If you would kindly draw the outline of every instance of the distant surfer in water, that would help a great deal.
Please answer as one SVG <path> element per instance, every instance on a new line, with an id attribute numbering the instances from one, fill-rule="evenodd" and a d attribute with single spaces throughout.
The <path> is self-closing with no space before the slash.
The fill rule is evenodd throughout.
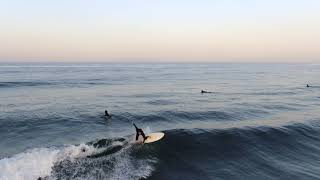
<path id="1" fill-rule="evenodd" d="M 310 87 L 308 83 L 306 86 L 306 87 Z"/>
<path id="2" fill-rule="evenodd" d="M 148 137 L 147 135 L 146 137 L 142 129 L 138 128 L 133 122 L 133 124 L 136 130 L 136 140 L 137 142 L 140 135 L 143 137 L 143 144 L 145 141 Z"/>
<path id="3" fill-rule="evenodd" d="M 212 92 L 201 90 L 202 95 L 204 93 L 212 93 Z"/>
<path id="4" fill-rule="evenodd" d="M 105 110 L 105 117 L 107 118 L 111 118 L 111 115 L 107 112 L 109 111 Z"/>

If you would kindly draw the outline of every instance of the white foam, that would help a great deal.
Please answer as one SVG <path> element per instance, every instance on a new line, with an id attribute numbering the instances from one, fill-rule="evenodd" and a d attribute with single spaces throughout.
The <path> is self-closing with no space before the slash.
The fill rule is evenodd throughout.
<path id="1" fill-rule="evenodd" d="M 152 131 L 150 127 L 148 125 L 145 129 L 145 134 L 149 134 L 153 132 Z"/>
<path id="2" fill-rule="evenodd" d="M 96 152 L 96 148 L 95 148 L 92 146 L 87 145 L 83 144 L 79 144 L 81 145 L 72 145 L 65 147 L 61 153 L 60 152 L 58 157 L 57 155 L 57 161 L 60 161 L 64 159 L 69 158 L 72 160 L 72 159 L 77 158 L 85 157 L 92 154 L 92 153 Z"/>
<path id="3" fill-rule="evenodd" d="M 60 151 L 55 149 L 43 148 L 39 149 L 34 149 L 28 152 L 21 153 L 14 156 L 10 158 L 5 158 L 0 160 L 0 180 L 27 180 L 31 179 L 35 180 L 39 177 L 48 176 L 51 172 L 51 168 L 55 162 L 56 158 Z"/>
<path id="4" fill-rule="evenodd" d="M 40 177 L 45 177 L 49 176 L 49 179 L 53 178 L 57 175 L 52 169 L 55 164 L 67 159 L 77 165 L 69 167 L 73 169 L 77 174 L 79 170 L 81 176 L 75 179 L 92 179 L 92 177 L 96 177 L 98 171 L 100 179 L 139 179 L 150 176 L 150 175 L 154 169 L 154 163 L 158 162 L 154 159 L 136 159 L 130 156 L 132 147 L 139 148 L 144 146 L 136 146 L 130 143 L 129 144 L 116 153 L 97 159 L 92 159 L 82 158 L 96 153 L 103 152 L 106 148 L 95 148 L 91 146 L 83 144 L 77 145 L 71 145 L 60 148 L 38 148 L 30 150 L 26 152 L 20 153 L 9 158 L 0 159 L 0 180 L 35 180 Z M 107 161 L 116 163 L 111 168 L 109 172 L 105 172 L 101 166 L 103 166 L 103 161 Z M 90 171 L 85 174 L 81 175 L 83 168 L 91 167 L 95 163 L 94 170 Z M 125 143 L 118 141 L 113 141 L 112 146 L 122 145 Z M 68 166 L 63 168 L 69 168 Z"/>
<path id="5" fill-rule="evenodd" d="M 157 161 L 152 159 L 144 160 L 133 160 L 126 154 L 121 154 L 121 155 L 117 157 L 116 161 L 117 161 L 116 165 L 113 170 L 109 175 L 109 179 L 115 179 L 119 180 L 124 179 L 137 179 L 146 178 L 151 175 L 152 171 L 153 173 L 154 168 L 153 164 Z"/>
<path id="6" fill-rule="evenodd" d="M 42 177 L 49 176 L 52 170 L 54 163 L 61 161 L 67 158 L 71 159 L 77 158 L 84 157 L 91 154 L 95 151 L 94 147 L 82 144 L 74 147 L 74 145 L 65 147 L 60 149 L 52 148 L 39 148 L 30 150 L 26 152 L 20 153 L 9 158 L 5 158 L 0 160 L 0 180 L 34 180 L 38 178 L 38 177 Z M 83 148 L 85 150 L 83 153 Z"/>
<path id="7" fill-rule="evenodd" d="M 130 144 L 130 145 L 124 148 L 114 157 L 116 162 L 115 166 L 110 173 L 110 174 L 104 176 L 109 178 L 106 179 L 120 180 L 125 179 L 131 179 L 136 180 L 149 177 L 152 173 L 154 169 L 154 164 L 158 161 L 155 159 L 132 159 L 132 157 L 130 157 L 130 150 L 134 144 Z"/>

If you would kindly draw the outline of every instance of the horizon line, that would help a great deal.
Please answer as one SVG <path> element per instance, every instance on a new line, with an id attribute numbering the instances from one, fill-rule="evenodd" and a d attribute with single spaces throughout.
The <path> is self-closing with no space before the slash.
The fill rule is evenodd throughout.
<path id="1" fill-rule="evenodd" d="M 95 63 L 100 64 L 156 64 L 216 64 L 233 64 L 249 63 L 256 64 L 305 64 L 320 63 L 320 59 L 318 58 L 259 58 L 235 58 L 225 59 L 223 58 L 219 59 L 215 58 L 209 59 L 193 59 L 165 58 L 161 59 L 155 58 L 109 58 L 101 59 L 91 58 L 93 59 L 85 58 L 86 59 L 78 58 L 60 59 L 44 58 L 38 59 L 40 58 L 5 58 L 1 59 L 0 57 L 0 64 L 11 64 L 42 63 L 50 64 L 59 63 L 64 63 L 68 64 L 75 63 L 84 63 L 91 64 Z"/>

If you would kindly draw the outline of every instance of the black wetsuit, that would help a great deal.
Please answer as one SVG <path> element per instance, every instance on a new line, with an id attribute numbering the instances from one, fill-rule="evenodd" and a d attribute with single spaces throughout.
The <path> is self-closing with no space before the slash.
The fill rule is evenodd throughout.
<path id="1" fill-rule="evenodd" d="M 137 128 L 137 126 L 133 123 L 134 126 L 136 130 L 136 141 L 137 141 L 139 136 L 141 135 L 143 138 L 143 142 L 149 137 L 145 136 L 145 135 L 142 129 Z"/>
<path id="2" fill-rule="evenodd" d="M 110 119 L 112 116 L 107 112 L 109 111 L 105 110 L 105 116 L 103 116 L 107 119 Z"/>

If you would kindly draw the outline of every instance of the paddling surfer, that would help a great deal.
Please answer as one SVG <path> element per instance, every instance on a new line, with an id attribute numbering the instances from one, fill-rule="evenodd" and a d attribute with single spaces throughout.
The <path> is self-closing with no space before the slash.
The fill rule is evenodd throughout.
<path id="1" fill-rule="evenodd" d="M 146 137 L 142 129 L 138 128 L 133 122 L 133 124 L 136 130 L 136 140 L 137 142 L 140 135 L 143 137 L 143 144 L 145 141 L 148 137 L 147 135 Z"/>
<path id="2" fill-rule="evenodd" d="M 105 116 L 107 119 L 112 117 L 111 116 L 108 112 L 109 111 L 105 110 Z"/>
<path id="3" fill-rule="evenodd" d="M 206 93 L 211 93 L 213 92 L 202 90 L 201 89 L 201 94 Z"/>

